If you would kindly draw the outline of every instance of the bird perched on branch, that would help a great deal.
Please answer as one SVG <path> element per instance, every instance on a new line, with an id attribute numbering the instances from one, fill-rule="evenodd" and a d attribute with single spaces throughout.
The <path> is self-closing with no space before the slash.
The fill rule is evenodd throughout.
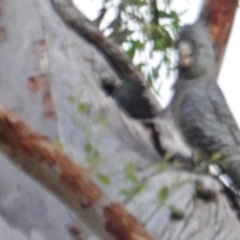
<path id="1" fill-rule="evenodd" d="M 229 108 L 223 95 L 216 82 L 216 63 L 215 50 L 207 28 L 202 22 L 198 22 L 192 25 L 188 25 L 183 28 L 180 33 L 176 45 L 179 53 L 178 66 L 178 77 L 174 87 L 175 93 L 169 107 L 174 119 L 175 123 L 181 131 L 183 136 L 188 144 L 194 149 L 199 151 L 210 157 L 216 153 L 221 153 L 226 161 L 225 170 L 232 179 L 235 184 L 240 188 L 240 131 L 236 122 Z"/>

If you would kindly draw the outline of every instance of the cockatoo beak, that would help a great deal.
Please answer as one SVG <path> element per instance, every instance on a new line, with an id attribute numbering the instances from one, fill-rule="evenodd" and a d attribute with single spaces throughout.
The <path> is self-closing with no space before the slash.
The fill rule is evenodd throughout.
<path id="1" fill-rule="evenodd" d="M 179 65 L 180 67 L 184 67 L 185 68 L 190 66 L 193 60 L 192 57 L 193 51 L 192 53 L 192 48 L 189 42 L 184 41 L 180 41 L 178 44 L 179 56 Z"/>

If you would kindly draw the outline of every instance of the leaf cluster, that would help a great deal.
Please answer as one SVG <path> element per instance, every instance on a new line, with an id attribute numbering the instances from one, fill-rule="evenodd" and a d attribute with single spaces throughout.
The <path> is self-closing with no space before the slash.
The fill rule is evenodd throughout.
<path id="1" fill-rule="evenodd" d="M 161 1 L 153 0 L 104 0 L 98 18 L 94 21 L 104 33 L 104 34 L 113 39 L 120 45 L 121 45 L 128 55 L 138 67 L 145 75 L 152 87 L 154 82 L 154 81 L 158 79 L 162 68 L 164 68 L 167 75 L 170 73 L 173 68 L 173 64 L 171 60 L 172 50 L 174 43 L 174 39 L 179 29 L 180 22 L 179 18 L 180 14 L 173 10 L 172 0 L 165 0 Z M 109 14 L 111 11 L 115 13 L 113 18 L 109 21 Z M 103 28 L 104 23 L 106 23 Z"/>

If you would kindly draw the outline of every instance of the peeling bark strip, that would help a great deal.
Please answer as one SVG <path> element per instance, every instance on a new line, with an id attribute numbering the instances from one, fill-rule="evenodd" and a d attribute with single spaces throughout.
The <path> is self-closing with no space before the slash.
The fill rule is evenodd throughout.
<path id="1" fill-rule="evenodd" d="M 91 181 L 88 173 L 74 162 L 65 154 L 50 144 L 46 138 L 35 132 L 25 125 L 23 121 L 11 112 L 0 106 L 0 144 L 6 146 L 8 152 L 13 158 L 17 157 L 17 163 L 25 170 L 29 170 L 26 161 L 21 161 L 21 158 L 27 158 L 30 165 L 34 164 L 39 165 L 45 165 L 53 170 L 53 174 L 57 175 L 57 177 L 66 189 L 74 194 L 74 195 L 79 197 L 79 203 L 84 207 L 90 207 L 96 203 L 102 197 L 102 193 L 98 187 Z"/>
<path id="2" fill-rule="evenodd" d="M 16 115 L 0 105 L 0 149 L 11 159 L 14 164 L 21 167 L 24 171 L 50 190 L 81 218 L 84 218 L 85 222 L 94 230 L 99 232 L 99 230 L 95 230 L 96 226 L 104 232 L 103 219 L 105 216 L 107 225 L 106 229 L 110 232 L 113 237 L 112 239 L 107 233 L 99 234 L 106 237 L 103 239 L 130 240 L 140 239 L 149 240 L 153 240 L 142 225 L 138 223 L 136 219 L 131 216 L 120 204 L 114 204 L 105 209 L 105 214 L 103 217 L 101 213 L 105 206 L 111 202 L 104 196 L 102 192 L 91 180 L 87 171 L 74 162 L 65 154 L 50 143 L 47 138 L 42 136 L 32 130 Z M 85 220 L 87 218 L 83 212 L 85 208 L 92 210 L 93 215 L 87 214 L 90 219 Z M 125 238 L 119 238 L 120 232 L 124 233 Z"/>
<path id="3" fill-rule="evenodd" d="M 118 204 L 110 204 L 112 205 L 106 207 L 104 210 L 104 214 L 106 221 L 106 229 L 114 236 L 116 240 L 127 240 L 125 239 L 132 240 L 154 240 L 146 231 L 142 231 L 145 229 L 135 220 L 137 219 L 134 218 L 129 214 L 126 215 L 126 212 L 122 205 Z M 122 229 L 126 229 L 128 231 L 123 231 Z M 120 223 L 119 219 L 123 219 Z"/>

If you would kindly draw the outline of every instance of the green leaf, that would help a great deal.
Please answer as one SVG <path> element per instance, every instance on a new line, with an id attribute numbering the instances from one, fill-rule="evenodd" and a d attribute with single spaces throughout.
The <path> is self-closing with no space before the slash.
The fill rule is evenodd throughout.
<path id="1" fill-rule="evenodd" d="M 223 156 L 221 152 L 218 152 L 214 153 L 211 157 L 211 161 L 213 161 L 213 162 L 221 160 Z"/>
<path id="2" fill-rule="evenodd" d="M 173 156 L 173 153 L 172 153 L 168 151 L 164 154 L 163 158 L 165 161 L 169 161 Z"/>
<path id="3" fill-rule="evenodd" d="M 77 100 L 76 99 L 73 95 L 70 95 L 67 97 L 68 101 L 69 101 L 73 103 Z"/>
<path id="4" fill-rule="evenodd" d="M 134 163 L 130 162 L 126 164 L 124 168 L 124 172 L 126 176 L 127 179 L 133 182 L 138 182 L 138 180 L 136 174 L 136 169 Z"/>
<path id="5" fill-rule="evenodd" d="M 59 140 L 58 140 L 54 142 L 54 144 L 58 149 L 63 150 L 64 148 L 64 144 Z"/>
<path id="6" fill-rule="evenodd" d="M 85 151 L 87 154 L 87 159 L 86 159 L 88 163 L 89 163 L 91 167 L 97 167 L 103 160 L 98 150 L 93 147 L 91 143 L 87 142 L 84 147 Z"/>
<path id="7" fill-rule="evenodd" d="M 80 113 L 84 113 L 88 112 L 89 108 L 89 105 L 86 103 L 79 103 L 78 106 L 78 110 Z"/>
<path id="8" fill-rule="evenodd" d="M 135 172 L 135 166 L 133 162 L 129 162 L 125 165 L 124 170 L 127 174 L 128 173 Z"/>
<path id="9" fill-rule="evenodd" d="M 154 82 L 161 77 L 162 79 L 170 77 L 168 76 L 173 70 L 174 64 L 172 60 L 172 49 L 174 40 L 174 36 L 176 36 L 180 27 L 180 15 L 184 14 L 184 12 L 175 12 L 174 1 L 168 0 L 163 0 L 160 5 L 158 0 L 122 0 L 114 5 L 116 9 L 116 15 L 112 22 L 108 27 L 104 29 L 106 33 L 110 31 L 109 37 L 113 39 L 126 50 L 127 54 L 131 60 L 135 60 L 135 64 L 139 64 L 138 68 L 142 71 L 146 78 Z M 104 0 L 102 6 L 106 11 L 106 15 L 112 7 L 112 0 Z M 159 58 L 163 60 L 163 64 L 156 67 L 155 58 L 159 61 Z M 155 91 L 156 95 L 159 95 L 159 91 Z M 136 60 L 136 56 L 141 56 Z"/>
<path id="10" fill-rule="evenodd" d="M 127 53 L 130 58 L 130 59 L 134 59 L 132 58 L 136 55 L 135 54 L 138 50 L 142 50 L 144 47 L 145 46 L 144 43 L 143 43 L 138 40 L 136 41 L 132 40 L 131 42 L 131 46 L 127 52 Z"/>
<path id="11" fill-rule="evenodd" d="M 160 204 L 164 205 L 169 197 L 170 192 L 168 187 L 166 186 L 164 187 L 160 190 L 160 191 L 158 195 L 158 197 Z"/>
<path id="12" fill-rule="evenodd" d="M 87 142 L 87 144 L 86 142 L 84 148 L 87 153 L 90 153 L 91 152 L 93 148 L 91 144 L 92 143 Z"/>
<path id="13" fill-rule="evenodd" d="M 105 174 L 99 174 L 101 173 L 97 174 L 97 177 L 100 182 L 105 185 L 110 185 L 111 183 L 111 179 L 109 178 L 110 177 Z"/>
<path id="14" fill-rule="evenodd" d="M 145 184 L 141 183 L 142 184 L 139 184 L 133 188 L 131 189 L 123 189 L 121 190 L 121 194 L 128 198 L 132 198 L 138 194 L 145 188 Z"/>

